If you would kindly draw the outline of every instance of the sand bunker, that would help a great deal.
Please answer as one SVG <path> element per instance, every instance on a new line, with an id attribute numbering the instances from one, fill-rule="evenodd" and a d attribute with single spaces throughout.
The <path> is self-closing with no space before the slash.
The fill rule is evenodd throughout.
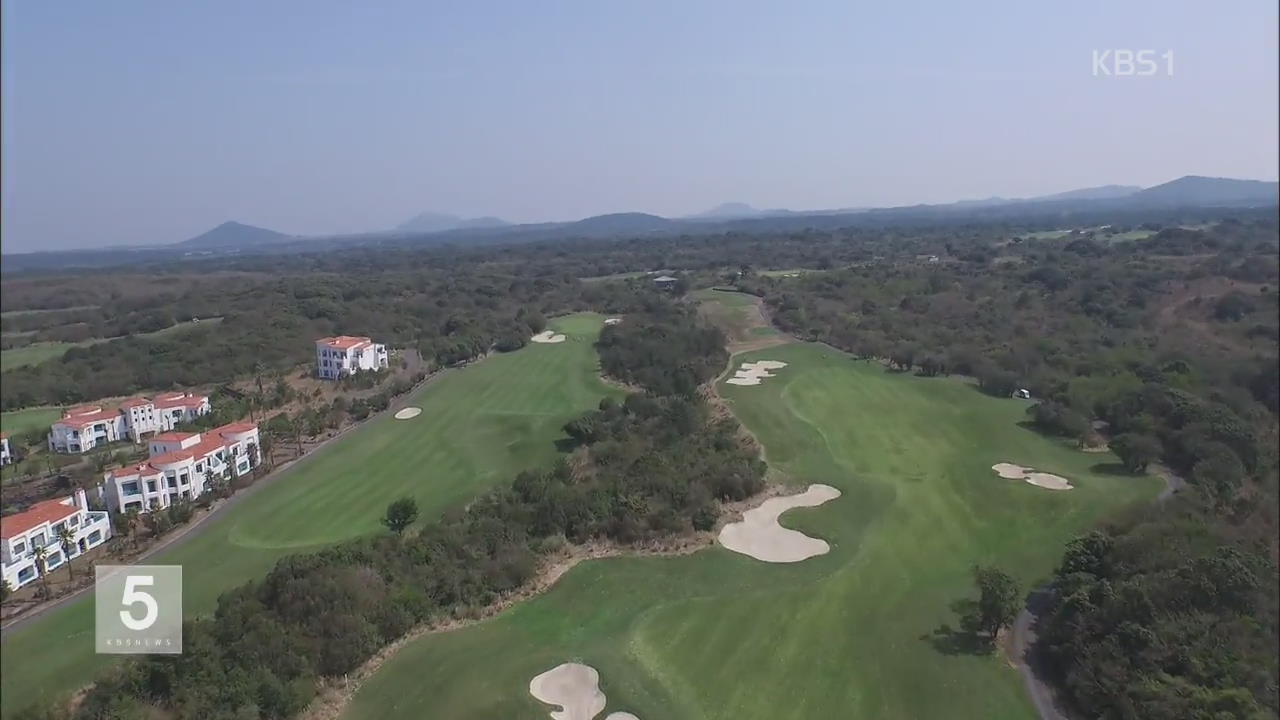
<path id="1" fill-rule="evenodd" d="M 554 331 L 548 330 L 533 336 L 530 341 L 537 343 L 560 343 L 565 341 L 566 339 L 565 335 L 554 333 Z"/>
<path id="2" fill-rule="evenodd" d="M 415 407 L 405 407 L 395 413 L 394 417 L 399 420 L 405 420 L 413 418 L 417 416 L 422 412 L 421 408 Z"/>
<path id="3" fill-rule="evenodd" d="M 608 318 L 604 320 L 604 324 L 608 326 L 616 325 L 621 322 L 621 318 Z"/>
<path id="4" fill-rule="evenodd" d="M 735 376 L 726 380 L 727 384 L 743 386 L 760 385 L 763 378 L 776 377 L 773 373 L 767 372 L 771 370 L 780 369 L 787 366 L 787 363 L 779 361 L 763 360 L 762 361 L 742 363 L 739 370 L 735 372 Z"/>
<path id="5" fill-rule="evenodd" d="M 606 706 L 606 696 L 599 688 L 599 676 L 595 668 L 579 663 L 564 663 L 533 678 L 530 683 L 530 692 L 536 699 L 549 705 L 559 706 L 559 710 L 549 713 L 556 720 L 593 720 Z M 634 714 L 623 712 L 612 712 L 604 720 L 640 720 Z"/>
<path id="6" fill-rule="evenodd" d="M 761 561 L 778 563 L 797 562 L 829 552 L 830 547 L 826 541 L 808 536 L 798 531 L 785 528 L 778 524 L 778 518 L 785 511 L 799 507 L 815 507 L 841 496 L 840 491 L 834 487 L 813 483 L 805 492 L 795 495 L 766 499 L 759 507 L 744 512 L 742 521 L 728 524 L 719 532 L 718 541 L 727 549 L 750 556 Z"/>
<path id="7" fill-rule="evenodd" d="M 1069 490 L 1074 488 L 1067 479 L 1057 475 L 1035 471 L 1031 468 L 1009 463 L 997 463 L 991 467 L 1001 478 L 1010 479 L 1021 479 L 1029 483 L 1046 489 L 1057 490 Z"/>

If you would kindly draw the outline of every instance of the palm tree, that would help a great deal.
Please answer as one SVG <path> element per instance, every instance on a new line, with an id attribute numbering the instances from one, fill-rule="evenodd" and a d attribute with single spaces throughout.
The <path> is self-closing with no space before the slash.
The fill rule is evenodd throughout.
<path id="1" fill-rule="evenodd" d="M 139 511 L 135 508 L 131 508 L 125 514 L 125 520 L 127 531 L 131 541 L 131 545 L 136 549 L 137 545 L 137 532 L 139 521 Z"/>
<path id="2" fill-rule="evenodd" d="M 34 547 L 32 552 L 37 570 L 39 573 L 43 589 L 44 597 L 47 599 L 50 595 L 48 584 L 47 571 L 47 551 L 44 545 L 42 544 Z"/>
<path id="3" fill-rule="evenodd" d="M 71 559 L 72 555 L 72 551 L 75 547 L 75 533 L 64 525 L 57 530 L 56 535 L 63 552 L 68 573 L 69 580 L 74 580 L 74 575 Z"/>

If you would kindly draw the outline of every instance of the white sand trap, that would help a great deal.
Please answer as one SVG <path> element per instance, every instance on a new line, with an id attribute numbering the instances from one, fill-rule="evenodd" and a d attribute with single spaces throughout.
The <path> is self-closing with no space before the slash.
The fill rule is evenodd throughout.
<path id="1" fill-rule="evenodd" d="M 726 380 L 727 384 L 744 386 L 759 385 L 762 379 L 777 376 L 767 371 L 786 367 L 786 363 L 778 361 L 763 360 L 756 362 L 745 362 L 741 364 L 740 369 L 736 371 L 734 377 Z"/>
<path id="2" fill-rule="evenodd" d="M 997 463 L 991 467 L 1001 478 L 1010 479 L 1021 479 L 1029 483 L 1046 489 L 1057 490 L 1069 490 L 1074 488 L 1067 479 L 1057 475 L 1035 471 L 1031 468 L 1009 463 Z"/>
<path id="3" fill-rule="evenodd" d="M 817 507 L 840 496 L 840 490 L 827 485 L 813 484 L 804 493 L 767 499 L 760 506 L 746 511 L 741 521 L 726 525 L 719 534 L 718 541 L 727 549 L 750 556 L 761 561 L 779 563 L 797 562 L 830 552 L 830 545 L 825 541 L 779 525 L 778 518 L 785 511 L 799 507 Z"/>
<path id="4" fill-rule="evenodd" d="M 554 333 L 554 331 L 548 330 L 533 336 L 530 341 L 537 343 L 560 343 L 565 341 L 566 339 L 565 335 Z"/>
<path id="5" fill-rule="evenodd" d="M 608 326 L 615 325 L 619 324 L 621 322 L 621 318 L 608 318 L 604 320 L 604 324 Z"/>
<path id="6" fill-rule="evenodd" d="M 640 720 L 637 716 L 628 712 L 613 712 L 606 716 L 604 720 Z"/>
<path id="7" fill-rule="evenodd" d="M 560 706 L 560 710 L 549 713 L 556 720 L 591 720 L 605 708 L 606 696 L 599 688 L 599 675 L 593 667 L 577 663 L 564 663 L 533 678 L 530 683 L 530 693 L 540 701 L 550 705 Z"/>
<path id="8" fill-rule="evenodd" d="M 405 420 L 413 418 L 417 416 L 422 412 L 421 408 L 415 407 L 405 407 L 395 413 L 394 418 L 400 420 Z"/>

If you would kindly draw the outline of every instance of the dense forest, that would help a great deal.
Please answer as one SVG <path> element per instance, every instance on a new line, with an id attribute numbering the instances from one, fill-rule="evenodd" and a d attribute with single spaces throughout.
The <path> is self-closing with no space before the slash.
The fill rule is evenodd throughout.
<path id="1" fill-rule="evenodd" d="M 666 378 L 672 369 L 707 366 L 714 359 L 700 355 L 693 344 L 676 344 L 677 353 L 654 357 L 655 366 L 628 365 L 641 390 L 620 403 L 610 400 L 564 428 L 574 449 L 550 470 L 521 472 L 509 487 L 486 494 L 460 511 L 426 522 L 420 529 L 355 540 L 324 551 L 283 558 L 266 578 L 222 595 L 213 617 L 190 621 L 184 628 L 184 654 L 177 656 L 148 656 L 116 666 L 101 677 L 75 712 L 77 718 L 150 718 L 154 712 L 180 718 L 291 717 L 313 698 L 319 678 L 345 675 L 416 624 L 452 617 L 466 617 L 525 585 L 534 575 L 542 558 L 566 546 L 601 539 L 627 544 L 666 539 L 713 527 L 720 514 L 719 503 L 744 499 L 764 489 L 764 464 L 732 418 L 713 418 L 697 395 L 671 392 Z M 649 307 L 666 332 L 676 337 L 704 337 L 709 331 L 697 325 L 696 316 L 667 304 Z M 625 324 L 612 331 L 615 345 L 643 343 L 653 324 Z M 388 525 L 402 532 L 411 512 Z"/>

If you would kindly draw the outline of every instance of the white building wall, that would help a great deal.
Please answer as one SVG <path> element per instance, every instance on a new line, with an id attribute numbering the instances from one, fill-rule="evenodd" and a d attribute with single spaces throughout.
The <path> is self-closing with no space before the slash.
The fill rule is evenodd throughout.
<path id="1" fill-rule="evenodd" d="M 74 531 L 74 540 L 70 555 L 72 559 L 105 542 L 113 535 L 108 513 L 99 511 L 89 511 L 84 490 L 78 490 L 72 497 L 77 512 L 65 520 L 55 523 L 45 522 L 14 537 L 0 540 L 0 570 L 11 588 L 17 588 L 38 580 L 40 573 L 34 558 L 34 548 L 38 545 L 46 547 L 47 572 L 62 566 L 66 559 L 57 531 L 64 523 Z"/>

